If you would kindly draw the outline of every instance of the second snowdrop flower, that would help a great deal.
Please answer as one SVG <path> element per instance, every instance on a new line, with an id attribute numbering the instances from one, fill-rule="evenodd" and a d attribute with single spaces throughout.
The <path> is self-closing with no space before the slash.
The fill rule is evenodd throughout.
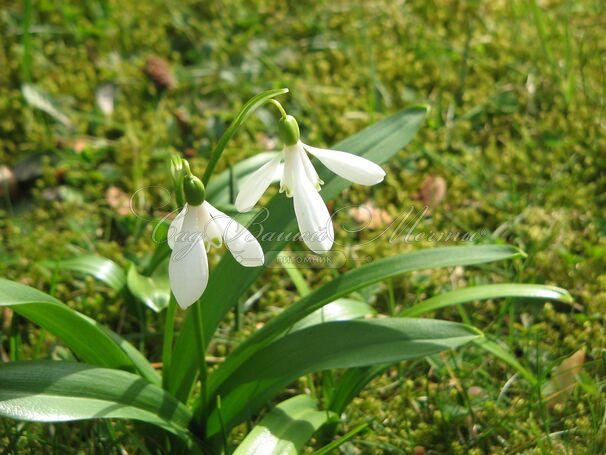
<path id="1" fill-rule="evenodd" d="M 183 191 L 186 203 L 182 210 L 169 226 L 168 243 L 172 251 L 169 264 L 169 280 L 172 291 L 180 307 L 186 309 L 200 298 L 207 286 L 209 275 L 207 252 L 211 246 L 220 247 L 224 242 L 236 260 L 243 266 L 254 267 L 262 265 L 264 260 L 262 248 L 256 239 L 247 229 L 230 217 L 217 209 L 205 200 L 204 184 L 196 177 L 188 174 L 183 181 Z"/>
<path id="2" fill-rule="evenodd" d="M 311 154 L 334 173 L 354 183 L 365 185 L 375 185 L 384 179 L 385 173 L 380 166 L 362 157 L 349 153 L 312 147 L 300 141 L 299 127 L 295 118 L 284 113 L 279 122 L 279 135 L 284 145 L 282 153 L 250 175 L 243 183 L 235 202 L 236 208 L 242 212 L 248 211 L 255 205 L 277 175 L 281 178 L 280 191 L 293 198 L 295 213 L 301 237 L 309 248 L 316 253 L 326 252 L 331 249 L 334 239 L 334 232 L 331 217 L 326 206 L 319 193 L 323 182 L 319 177 L 307 153 Z"/>

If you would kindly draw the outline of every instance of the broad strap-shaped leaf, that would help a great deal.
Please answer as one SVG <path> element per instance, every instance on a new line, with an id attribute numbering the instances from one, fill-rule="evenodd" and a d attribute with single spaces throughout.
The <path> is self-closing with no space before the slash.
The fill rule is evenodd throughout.
<path id="1" fill-rule="evenodd" d="M 424 121 L 427 111 L 427 106 L 415 106 L 401 111 L 367 128 L 336 145 L 335 148 L 362 156 L 379 164 L 385 163 L 411 141 Z M 214 270 L 202 299 L 202 321 L 207 345 L 221 320 L 263 272 L 266 267 L 247 268 L 241 267 L 230 254 L 226 254 Z M 198 367 L 198 359 L 188 347 L 195 333 L 192 315 L 188 314 L 175 346 L 173 361 L 169 370 L 168 385 L 169 390 L 182 400 L 187 399 L 195 378 Z M 281 194 L 277 194 L 266 207 L 267 219 L 249 226 L 252 233 L 258 237 L 263 233 L 287 234 L 296 232 L 296 223 L 292 201 Z M 323 168 L 319 168 L 319 175 L 325 183 L 320 194 L 326 200 L 333 199 L 351 184 Z M 259 238 L 265 255 L 265 264 L 270 264 L 288 243 L 288 239 L 280 240 Z"/>
<path id="2" fill-rule="evenodd" d="M 552 286 L 533 284 L 518 284 L 510 283 L 508 284 L 493 284 L 469 287 L 452 291 L 435 296 L 409 308 L 404 309 L 400 314 L 402 316 L 413 317 L 442 308 L 472 301 L 479 300 L 502 298 L 508 297 L 533 299 L 554 300 L 571 303 L 573 299 L 566 290 L 558 287 Z"/>
<path id="3" fill-rule="evenodd" d="M 507 297 L 558 301 L 569 303 L 573 301 L 571 295 L 564 289 L 553 286 L 530 284 L 495 284 L 470 287 L 452 291 L 433 297 L 402 311 L 400 316 L 413 317 L 442 308 L 478 300 L 502 298 Z M 535 375 L 521 364 L 506 348 L 488 339 L 475 340 L 475 344 L 512 367 L 530 383 L 535 385 L 538 381 Z"/>
<path id="4" fill-rule="evenodd" d="M 65 270 L 91 275 L 100 281 L 106 284 L 118 292 L 122 290 L 126 282 L 126 276 L 123 269 L 113 261 L 104 257 L 95 255 L 86 255 L 66 259 L 58 261 L 43 261 L 41 265 L 59 270 Z"/>
<path id="5" fill-rule="evenodd" d="M 494 284 L 461 289 L 442 294 L 424 301 L 403 311 L 400 316 L 413 317 L 444 307 L 481 299 L 509 297 L 532 298 L 570 302 L 572 298 L 566 290 L 551 286 L 528 284 Z M 347 406 L 372 379 L 387 370 L 388 365 L 383 366 L 366 367 L 351 369 L 345 372 L 336 385 L 330 399 L 329 409 L 340 415 Z M 537 381 L 534 375 L 520 364 L 512 355 L 501 349 L 498 345 L 486 339 L 481 339 L 474 342 L 479 346 L 483 348 L 515 368 L 527 379 L 533 384 Z"/>
<path id="6" fill-rule="evenodd" d="M 209 386 L 211 393 L 224 381 L 233 374 L 234 370 L 263 346 L 306 316 L 334 300 L 374 283 L 409 272 L 426 269 L 445 267 L 473 265 L 514 258 L 524 255 L 519 249 L 506 245 L 481 245 L 479 246 L 454 246 L 420 250 L 378 260 L 347 272 L 291 305 L 250 336 L 234 351 L 227 358 L 211 376 Z"/>
<path id="7" fill-rule="evenodd" d="M 154 311 L 159 312 L 168 306 L 170 295 L 170 287 L 168 277 L 168 262 L 165 261 L 157 267 L 151 277 L 145 276 L 138 273 L 134 264 L 130 265 L 127 275 L 127 286 L 129 290 L 135 298 Z"/>
<path id="8" fill-rule="evenodd" d="M 319 411 L 316 402 L 310 397 L 306 395 L 297 395 L 279 404 L 268 413 L 252 430 L 234 452 L 234 455 L 298 455 L 314 432 L 328 420 L 334 414 L 324 411 Z"/>
<path id="9" fill-rule="evenodd" d="M 76 311 L 49 295 L 25 285 L 0 278 L 0 306 L 7 306 L 31 321 L 47 330 L 60 339 L 71 349 L 78 358 L 87 363 L 110 368 L 116 368 L 138 373 L 153 383 L 159 383 L 161 378 L 141 353 L 129 343 L 117 334 L 88 317 Z"/>
<path id="10" fill-rule="evenodd" d="M 314 325 L 327 322 L 359 319 L 377 313 L 369 304 L 358 300 L 342 298 L 329 303 L 321 308 L 315 311 L 299 321 L 292 327 L 291 331 L 298 330 Z"/>
<path id="11" fill-rule="evenodd" d="M 228 429 L 253 415 L 269 400 L 295 379 L 307 373 L 335 368 L 347 368 L 397 362 L 403 360 L 424 357 L 447 349 L 454 348 L 480 337 L 481 333 L 472 327 L 453 322 L 421 319 L 386 318 L 384 319 L 328 322 L 297 331 L 278 339 L 257 352 L 239 367 L 221 386 L 217 393 L 222 399 L 222 417 Z M 207 428 L 208 436 L 212 437 L 222 430 L 217 410 L 213 410 L 209 417 Z"/>
<path id="12" fill-rule="evenodd" d="M 187 440 L 192 438 L 187 429 L 192 417 L 186 407 L 159 387 L 150 383 L 139 376 L 123 371 L 103 368 L 72 362 L 46 361 L 24 361 L 0 365 L 0 416 L 21 420 L 45 422 L 56 422 L 103 418 L 135 419 L 161 427 Z"/>

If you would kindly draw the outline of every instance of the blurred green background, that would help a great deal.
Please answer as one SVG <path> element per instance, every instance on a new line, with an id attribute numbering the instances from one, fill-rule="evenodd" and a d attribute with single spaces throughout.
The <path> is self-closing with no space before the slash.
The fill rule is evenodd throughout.
<path id="1" fill-rule="evenodd" d="M 507 281 L 554 284 L 569 289 L 576 301 L 572 307 L 516 305 L 509 301 L 485 302 L 435 313 L 446 320 L 466 318 L 499 341 L 547 383 L 551 369 L 582 348 L 585 353 L 576 384 L 556 405 L 545 401 L 509 367 L 472 347 L 444 355 L 443 364 L 416 363 L 395 368 L 369 386 L 344 418 L 344 430 L 369 420 L 372 429 L 343 448 L 344 453 L 600 453 L 606 449 L 604 392 L 606 283 L 606 36 L 606 3 L 600 0 L 428 1 L 178 1 L 4 1 L 0 14 L 0 275 L 45 290 L 139 343 L 154 360 L 159 358 L 161 326 L 157 315 L 132 312 L 112 290 L 89 278 L 52 275 L 41 261 L 96 253 L 123 265 L 153 248 L 153 224 L 131 214 L 128 203 L 135 190 L 152 185 L 169 186 L 166 157 L 177 152 L 191 160 L 194 172 L 201 174 L 211 149 L 245 100 L 265 89 L 288 87 L 292 93 L 279 99 L 299 120 L 306 143 L 327 146 L 408 105 L 426 102 L 432 109 L 417 138 L 388 165 L 386 182 L 371 189 L 358 186 L 342 194 L 335 207 L 371 202 L 384 222 L 355 236 L 342 230 L 336 235 L 352 244 L 373 238 L 403 211 L 432 207 L 417 228 L 419 232 L 479 231 L 484 242 L 509 242 L 528 252 L 528 260 L 478 273 L 456 269 L 418 273 L 365 292 L 379 311 L 388 312 L 437 292 L 466 284 Z M 0 419 L 0 446 L 19 453 L 119 453 L 122 447 L 132 454 L 142 450 L 125 423 L 22 424 Z M 273 111 L 261 108 L 230 143 L 221 166 L 278 146 Z M 2 317 L 2 360 L 11 358 L 8 332 L 18 332 L 23 357 L 67 356 L 51 337 L 5 311 Z M 272 269 L 254 291 L 264 291 L 246 323 L 253 328 L 293 300 L 296 292 L 284 271 Z M 429 242 L 389 244 L 386 237 L 355 249 L 355 257 L 381 257 L 409 249 L 436 246 Z M 136 200 L 137 213 L 156 219 L 169 210 L 165 193 L 150 190 Z M 311 286 L 331 278 L 331 272 L 303 271 Z M 233 342 L 226 328 L 226 341 L 213 344 L 212 353 L 220 358 Z M 343 211 L 336 221 L 351 225 L 357 214 Z M 310 385 L 303 380 L 292 387 L 302 391 Z"/>

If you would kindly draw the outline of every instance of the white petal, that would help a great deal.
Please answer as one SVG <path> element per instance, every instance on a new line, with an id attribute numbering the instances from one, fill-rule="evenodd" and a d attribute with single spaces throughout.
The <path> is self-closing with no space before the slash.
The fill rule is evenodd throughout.
<path id="1" fill-rule="evenodd" d="M 281 161 L 277 167 L 276 167 L 272 181 L 280 181 L 282 178 L 284 171 L 284 163 L 282 162 Z M 279 157 L 282 158 L 282 156 Z"/>
<path id="2" fill-rule="evenodd" d="M 184 217 L 187 211 L 187 204 L 178 214 L 173 220 L 170 225 L 168 230 L 167 237 L 167 242 L 171 250 L 174 248 L 176 236 L 181 232 Z"/>
<path id="3" fill-rule="evenodd" d="M 242 265 L 248 267 L 255 267 L 263 265 L 264 261 L 264 256 L 262 248 L 257 240 L 246 228 L 229 216 L 215 208 L 207 202 L 204 202 L 203 206 L 211 215 L 215 224 L 220 228 L 224 242 L 236 260 Z"/>
<path id="4" fill-rule="evenodd" d="M 300 233 L 306 245 L 313 251 L 317 253 L 322 253 L 330 250 L 333 244 L 334 234 L 332 220 L 325 204 L 319 193 L 309 180 L 305 172 L 304 166 L 299 156 L 293 161 L 294 166 L 293 175 L 294 189 L 293 193 L 294 207 Z"/>
<path id="5" fill-rule="evenodd" d="M 311 161 L 305 152 L 302 146 L 303 144 L 299 141 L 300 146 L 298 150 L 300 157 L 302 163 L 306 174 L 312 185 L 319 191 L 321 186 L 324 182 L 320 179 Z"/>
<path id="6" fill-rule="evenodd" d="M 276 173 L 280 167 L 281 155 L 278 155 L 246 178 L 242 185 L 236 198 L 235 205 L 238 211 L 245 212 L 253 208 L 271 183 L 275 179 Z"/>
<path id="7" fill-rule="evenodd" d="M 283 150 L 284 164 L 284 168 L 282 178 L 280 184 L 280 192 L 285 192 L 287 197 L 292 197 L 293 189 L 293 175 L 294 161 L 298 154 L 298 143 L 293 146 L 285 146 Z"/>
<path id="8" fill-rule="evenodd" d="M 320 160 L 325 166 L 336 174 L 352 182 L 364 185 L 373 185 L 382 181 L 385 175 L 385 171 L 375 163 L 369 160 L 356 155 L 340 151 L 315 148 L 305 144 L 303 144 L 306 150 Z"/>
<path id="9" fill-rule="evenodd" d="M 200 213 L 199 207 L 189 207 L 183 218 L 183 225 L 179 234 L 175 237 L 175 241 L 169 264 L 169 278 L 172 291 L 180 307 L 184 309 L 190 306 L 200 298 L 207 285 L 209 272 L 206 252 L 201 234 L 198 230 L 197 226 Z"/>
<path id="10" fill-rule="evenodd" d="M 199 216 L 197 220 L 197 226 L 204 239 L 207 250 L 208 252 L 212 246 L 219 248 L 222 244 L 222 228 L 214 221 L 212 216 L 207 207 L 208 203 L 204 202 L 200 207 Z"/>

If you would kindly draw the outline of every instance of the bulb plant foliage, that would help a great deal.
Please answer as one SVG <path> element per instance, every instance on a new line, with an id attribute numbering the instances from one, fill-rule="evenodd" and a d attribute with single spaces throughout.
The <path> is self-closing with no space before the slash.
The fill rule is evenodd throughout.
<path id="1" fill-rule="evenodd" d="M 161 222 L 157 234 L 165 239 L 145 264 L 133 265 L 126 271 L 102 257 L 70 258 L 56 266 L 90 274 L 164 315 L 165 324 L 161 367 L 158 371 L 144 355 L 121 336 L 47 294 L 14 281 L 0 280 L 0 306 L 8 307 L 58 337 L 73 353 L 78 362 L 35 360 L 15 361 L 0 365 L 0 416 L 21 420 L 49 422 L 107 418 L 130 419 L 145 423 L 134 427 L 153 451 L 164 453 L 207 453 L 270 454 L 298 453 L 316 434 L 316 444 L 334 447 L 357 433 L 362 427 L 335 441 L 340 416 L 359 391 L 390 365 L 404 360 L 419 359 L 472 342 L 517 368 L 514 358 L 474 327 L 460 323 L 417 317 L 439 308 L 484 299 L 515 297 L 570 301 L 569 293 L 559 288 L 533 284 L 494 284 L 461 289 L 434 296 L 405 310 L 405 314 L 377 317 L 367 303 L 345 298 L 373 284 L 419 270 L 448 267 L 478 265 L 519 258 L 525 254 L 513 246 L 492 244 L 438 247 L 378 259 L 335 276 L 333 280 L 307 292 L 234 348 L 217 367 L 209 369 L 204 355 L 222 320 L 241 300 L 298 231 L 300 240 L 315 253 L 325 253 L 333 247 L 334 229 L 326 201 L 333 199 L 352 183 L 370 186 L 382 182 L 386 172 L 380 167 L 410 142 L 422 124 L 428 109 L 424 106 L 411 106 L 358 133 L 329 150 L 303 144 L 297 122 L 274 98 L 289 91 L 281 89 L 260 93 L 245 104 L 217 144 L 202 176 L 197 176 L 182 157 L 172 157 L 170 167 L 178 213 L 168 228 Z M 248 171 L 236 174 L 241 189 L 234 201 L 236 210 L 244 213 L 254 208 L 272 181 L 280 180 L 280 191 L 266 204 L 266 215 L 260 223 L 264 232 L 284 233 L 276 239 L 257 238 L 242 224 L 216 207 L 230 180 L 213 172 L 229 140 L 254 110 L 267 103 L 277 108 L 280 116 L 277 127 L 284 149 L 268 159 L 249 158 L 254 165 L 234 167 Z M 284 400 L 272 409 L 270 403 L 298 378 L 315 373 L 331 374 L 333 369 L 347 369 L 323 384 L 323 400 L 302 394 Z M 237 448 L 230 445 L 230 431 L 244 422 L 257 423 Z M 208 249 L 224 244 L 229 252 L 210 270 L 207 257 Z M 163 429 L 148 440 L 150 425 Z M 176 314 L 183 311 L 179 328 L 175 328 Z M 522 375 L 532 382 L 531 372 Z M 317 168 L 309 157 L 318 159 Z"/>

